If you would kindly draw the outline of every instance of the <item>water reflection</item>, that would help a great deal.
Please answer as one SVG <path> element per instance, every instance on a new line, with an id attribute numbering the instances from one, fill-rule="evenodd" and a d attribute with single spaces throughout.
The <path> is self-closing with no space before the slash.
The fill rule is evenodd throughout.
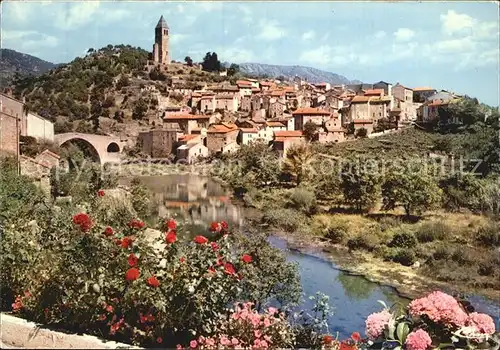
<path id="1" fill-rule="evenodd" d="M 231 203 L 228 193 L 223 186 L 207 177 L 188 175 L 169 175 L 165 176 L 148 176 L 138 177 L 141 182 L 152 192 L 152 198 L 154 210 L 151 214 L 147 221 L 150 222 L 156 222 L 158 218 L 171 217 L 175 217 L 183 226 L 188 238 L 197 234 L 206 232 L 208 224 L 215 221 L 226 221 L 233 227 L 240 228 L 243 224 L 243 217 L 241 212 L 241 208 Z M 131 179 L 123 179 L 122 184 L 128 184 Z"/>

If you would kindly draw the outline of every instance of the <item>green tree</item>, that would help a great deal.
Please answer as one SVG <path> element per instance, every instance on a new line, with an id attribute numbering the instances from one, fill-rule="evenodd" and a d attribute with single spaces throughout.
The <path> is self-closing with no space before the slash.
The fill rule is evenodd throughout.
<path id="1" fill-rule="evenodd" d="M 277 182 L 280 172 L 279 158 L 276 152 L 272 151 L 265 142 L 255 142 L 250 145 L 243 145 L 238 151 L 235 157 L 240 163 L 241 167 L 240 174 L 252 174 L 252 181 L 251 185 L 256 186 L 271 186 Z"/>
<path id="2" fill-rule="evenodd" d="M 348 204 L 352 205 L 359 211 L 366 210 L 372 208 L 379 198 L 380 188 L 380 176 L 377 169 L 370 169 L 359 159 L 358 161 L 350 160 L 343 166 L 341 176 L 342 182 L 341 184 L 344 197 L 344 201 Z"/>
<path id="3" fill-rule="evenodd" d="M 308 145 L 299 144 L 291 147 L 287 150 L 286 155 L 283 162 L 283 172 L 290 175 L 294 177 L 297 187 L 304 181 L 308 179 L 312 174 L 312 163 L 314 160 L 314 155 Z"/>
<path id="4" fill-rule="evenodd" d="M 191 57 L 190 56 L 186 56 L 184 60 L 188 66 L 191 66 L 189 67 L 193 66 L 193 61 Z"/>
<path id="5" fill-rule="evenodd" d="M 313 141 L 317 133 L 318 126 L 314 123 L 311 121 L 309 121 L 305 123 L 303 127 L 303 133 L 306 138 L 309 142 Z"/>
<path id="6" fill-rule="evenodd" d="M 231 64 L 227 72 L 229 76 L 232 76 L 236 74 L 240 71 L 240 69 L 239 65 L 232 63 L 234 64 Z"/>
<path id="7" fill-rule="evenodd" d="M 132 118 L 135 120 L 139 120 L 143 118 L 144 118 L 145 115 L 148 109 L 148 106 L 146 102 L 143 98 L 140 98 L 135 104 L 133 111 Z"/>
<path id="8" fill-rule="evenodd" d="M 203 70 L 210 72 L 217 72 L 221 70 L 221 64 L 216 53 L 215 52 L 209 53 L 211 52 L 207 52 L 203 60 L 202 65 Z"/>
<path id="9" fill-rule="evenodd" d="M 425 166 L 422 166 L 417 169 L 405 169 L 401 172 L 393 172 L 389 173 L 382 185 L 382 192 L 383 206 L 384 210 L 390 210 L 395 208 L 400 205 L 403 206 L 407 216 L 417 213 L 419 214 L 426 209 L 431 209 L 440 202 L 441 196 L 441 190 L 438 186 L 434 177 L 429 174 Z"/>
<path id="10" fill-rule="evenodd" d="M 358 138 L 363 138 L 367 137 L 367 135 L 368 133 L 366 128 L 360 127 L 362 128 L 357 129 L 355 132 L 355 136 Z"/>

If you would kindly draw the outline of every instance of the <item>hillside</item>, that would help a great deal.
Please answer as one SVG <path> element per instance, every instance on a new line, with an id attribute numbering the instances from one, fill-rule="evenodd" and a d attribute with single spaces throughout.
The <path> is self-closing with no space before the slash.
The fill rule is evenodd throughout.
<path id="1" fill-rule="evenodd" d="M 37 76 L 57 67 L 57 64 L 51 63 L 36 57 L 9 49 L 1 49 L 0 54 L 0 72 L 1 76 L 0 83 L 0 87 L 6 87 L 10 85 L 16 73 L 22 76 L 32 75 Z"/>
<path id="2" fill-rule="evenodd" d="M 309 82 L 314 83 L 327 82 L 333 84 L 358 84 L 363 82 L 356 80 L 350 80 L 344 76 L 329 72 L 324 71 L 314 68 L 296 65 L 294 66 L 288 66 L 253 63 L 243 63 L 239 65 L 242 73 L 250 75 L 261 76 L 268 76 L 274 78 L 281 76 L 288 78 L 292 78 L 297 76 Z"/>

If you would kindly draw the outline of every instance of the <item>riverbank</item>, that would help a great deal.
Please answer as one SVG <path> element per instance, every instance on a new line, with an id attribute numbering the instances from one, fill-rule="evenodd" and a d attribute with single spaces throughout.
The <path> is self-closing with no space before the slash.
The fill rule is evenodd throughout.
<path id="1" fill-rule="evenodd" d="M 282 227 L 265 224 L 267 211 L 254 208 L 247 208 L 248 220 L 254 225 L 259 225 L 269 233 L 286 240 L 290 248 L 306 254 L 318 254 L 335 264 L 338 269 L 354 275 L 362 276 L 369 281 L 393 287 L 400 296 L 412 299 L 437 289 L 451 293 L 470 294 L 476 294 L 488 299 L 497 305 L 500 305 L 500 299 L 497 288 L 487 288 L 475 287 L 469 284 L 458 284 L 455 280 L 447 281 L 439 280 L 430 275 L 433 268 L 428 261 L 436 252 L 430 251 L 426 253 L 429 257 L 425 261 L 425 255 L 419 255 L 415 263 L 411 267 L 376 256 L 380 253 L 378 248 L 375 252 L 366 251 L 369 247 L 350 249 L 347 245 L 349 240 L 333 244 L 330 239 L 322 235 L 312 232 L 315 228 L 315 221 L 303 225 L 296 231 L 285 231 Z M 362 225 L 371 227 L 372 238 L 376 236 L 372 223 L 361 215 L 334 214 L 336 215 L 321 214 L 323 221 L 325 216 L 330 216 L 340 221 L 349 221 Z M 482 217 L 470 216 L 456 214 L 448 217 L 447 221 L 460 221 L 469 222 L 466 226 L 470 226 L 471 217 L 477 221 L 475 225 L 483 224 Z M 461 274 L 452 267 L 445 266 L 438 276 L 442 277 L 449 271 L 451 277 L 468 279 L 466 272 Z M 488 279 L 495 283 L 494 276 L 476 276 L 479 281 Z M 360 235 L 363 230 L 358 228 L 357 232 L 348 232 L 347 235 Z M 467 256 L 467 245 L 462 246 L 464 256 Z M 241 199 L 234 200 L 241 205 L 246 205 Z M 471 266 L 465 266 L 461 269 L 465 271 Z M 368 236 L 371 232 L 364 231 Z M 425 249 L 432 249 L 428 245 Z M 442 241 L 439 246 L 445 245 Z M 417 225 L 415 224 L 402 224 L 406 225 Z M 346 226 L 348 231 L 350 226 Z M 386 237 L 390 234 L 386 232 Z"/>

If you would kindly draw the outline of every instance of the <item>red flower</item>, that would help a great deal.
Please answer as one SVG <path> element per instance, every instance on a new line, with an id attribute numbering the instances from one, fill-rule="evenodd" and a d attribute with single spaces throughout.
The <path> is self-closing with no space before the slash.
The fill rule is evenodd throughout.
<path id="1" fill-rule="evenodd" d="M 251 263 L 253 260 L 252 256 L 248 255 L 249 254 L 244 254 L 241 259 L 244 263 Z"/>
<path id="2" fill-rule="evenodd" d="M 224 266 L 224 272 L 230 275 L 234 275 L 236 272 L 234 266 L 230 263 L 225 263 Z"/>
<path id="3" fill-rule="evenodd" d="M 208 239 L 206 237 L 199 235 L 194 238 L 194 242 L 198 244 L 204 244 L 208 242 Z"/>
<path id="4" fill-rule="evenodd" d="M 73 216 L 73 223 L 80 226 L 81 231 L 85 232 L 89 231 L 92 227 L 93 223 L 89 216 L 85 213 L 80 213 Z"/>
<path id="5" fill-rule="evenodd" d="M 156 343 L 162 343 L 163 340 L 162 337 L 158 337 L 156 341 L 158 342 Z"/>
<path id="6" fill-rule="evenodd" d="M 216 273 L 216 271 L 214 267 L 212 265 L 210 268 L 209 266 L 208 272 L 211 273 Z"/>
<path id="7" fill-rule="evenodd" d="M 159 286 L 160 282 L 159 281 L 156 277 L 157 276 L 152 276 L 147 279 L 147 284 L 150 286 L 155 288 Z"/>
<path id="8" fill-rule="evenodd" d="M 175 231 L 170 231 L 166 233 L 165 239 L 167 243 L 171 244 L 175 242 L 177 238 Z"/>
<path id="9" fill-rule="evenodd" d="M 210 244 L 213 250 L 213 251 L 217 251 L 219 249 L 219 245 L 215 242 L 211 242 Z"/>
<path id="10" fill-rule="evenodd" d="M 172 218 L 168 220 L 167 224 L 167 228 L 170 230 L 176 230 L 177 226 L 176 221 Z"/>
<path id="11" fill-rule="evenodd" d="M 109 227 L 106 227 L 103 233 L 105 236 L 109 236 L 108 237 L 113 235 L 114 233 L 113 229 L 112 228 L 108 226 Z"/>
<path id="12" fill-rule="evenodd" d="M 141 229 L 145 226 L 144 222 L 141 221 L 136 219 L 132 219 L 128 224 L 129 227 L 132 228 Z"/>
<path id="13" fill-rule="evenodd" d="M 334 339 L 333 337 L 329 335 L 325 335 L 323 338 L 323 343 L 329 345 L 327 344 L 331 344 L 332 343 Z"/>
<path id="14" fill-rule="evenodd" d="M 210 231 L 215 232 L 220 232 L 221 228 L 221 225 L 220 224 L 216 222 L 212 222 L 210 226 Z"/>
<path id="15" fill-rule="evenodd" d="M 121 241 L 120 243 L 122 247 L 123 248 L 127 249 L 127 248 L 131 247 L 134 240 L 132 238 L 128 237 L 124 237 Z"/>
<path id="16" fill-rule="evenodd" d="M 120 239 L 115 239 L 114 241 L 116 245 L 120 246 L 122 244 L 122 240 Z"/>
<path id="17" fill-rule="evenodd" d="M 103 197 L 105 194 L 106 193 L 102 190 L 99 190 L 97 193 L 97 194 L 99 197 Z"/>
<path id="18" fill-rule="evenodd" d="M 344 341 L 342 342 L 341 342 L 339 350 L 356 350 L 356 346 L 355 345 L 351 345 Z"/>
<path id="19" fill-rule="evenodd" d="M 356 342 L 359 342 L 361 339 L 360 333 L 356 332 L 354 332 L 351 334 L 351 338 Z"/>
<path id="20" fill-rule="evenodd" d="M 241 280 L 243 277 L 244 276 L 240 273 L 238 273 L 238 280 Z"/>
<path id="21" fill-rule="evenodd" d="M 140 272 L 137 268 L 133 267 L 126 272 L 125 277 L 127 281 L 133 281 L 138 279 L 140 274 Z"/>
<path id="22" fill-rule="evenodd" d="M 114 310 L 113 306 L 111 305 L 107 305 L 105 308 L 107 312 L 112 313 Z"/>
<path id="23" fill-rule="evenodd" d="M 185 261 L 185 257 L 182 257 L 178 260 L 182 263 L 186 262 Z"/>
<path id="24" fill-rule="evenodd" d="M 138 257 L 136 256 L 132 253 L 128 256 L 128 264 L 132 267 L 137 266 L 138 262 Z"/>
<path id="25" fill-rule="evenodd" d="M 223 231 L 227 231 L 228 230 L 228 226 L 227 222 L 223 221 L 221 221 L 220 224 Z"/>

